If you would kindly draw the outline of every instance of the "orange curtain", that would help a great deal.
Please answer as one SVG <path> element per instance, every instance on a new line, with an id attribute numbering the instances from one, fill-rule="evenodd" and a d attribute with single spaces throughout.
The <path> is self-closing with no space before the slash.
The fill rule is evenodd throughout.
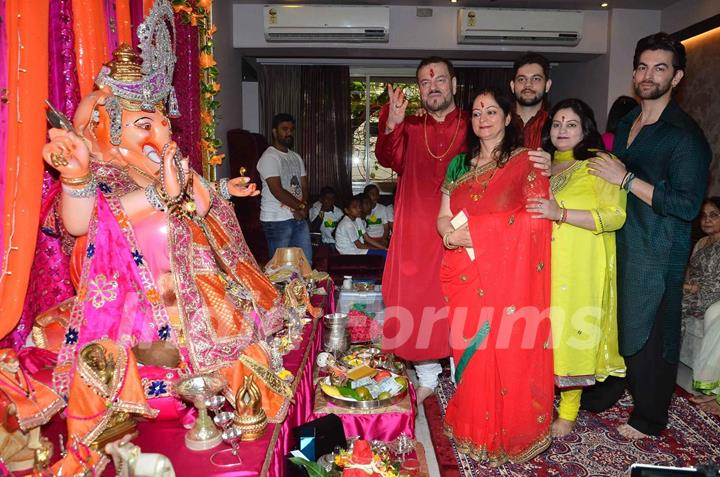
<path id="1" fill-rule="evenodd" d="M 5 172 L 6 188 L 1 193 L 5 194 L 5 215 L 3 219 L 3 266 L 7 262 L 7 274 L 0 277 L 0 337 L 7 335 L 16 325 L 21 315 L 34 253 L 41 201 L 41 192 L 43 169 L 41 150 L 46 140 L 45 100 L 48 92 L 48 40 L 49 2 L 28 0 L 7 0 L 3 21 L 6 21 L 8 48 L 8 99 L 7 164 Z"/>
<path id="2" fill-rule="evenodd" d="M 106 22 L 104 8 L 102 0 L 72 0 L 73 14 L 73 28 L 75 36 L 75 49 L 78 77 L 81 97 L 85 96 L 92 91 L 95 78 L 103 64 L 111 58 L 108 51 L 107 38 L 105 27 Z"/>
<path id="3" fill-rule="evenodd" d="M 154 0 L 143 0 L 143 11 L 144 17 L 147 17 L 154 3 Z"/>
<path id="4" fill-rule="evenodd" d="M 119 44 L 125 43 L 132 46 L 132 30 L 129 0 L 116 0 L 116 14 L 118 33 Z"/>

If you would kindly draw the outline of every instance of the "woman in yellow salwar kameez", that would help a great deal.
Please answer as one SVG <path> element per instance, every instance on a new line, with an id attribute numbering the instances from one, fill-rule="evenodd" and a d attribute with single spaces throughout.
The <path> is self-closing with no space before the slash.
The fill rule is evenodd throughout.
<path id="1" fill-rule="evenodd" d="M 579 411 L 582 388 L 604 380 L 609 376 L 625 377 L 625 363 L 618 350 L 616 295 L 616 266 L 615 233 L 625 222 L 626 191 L 592 174 L 586 159 L 594 157 L 603 144 L 591 108 L 579 99 L 566 99 L 554 106 L 543 132 L 543 146 L 553 157 L 550 200 L 532 199 L 528 202 L 528 211 L 537 212 L 536 218 L 554 219 L 552 243 L 551 280 L 551 318 L 554 353 L 555 384 L 561 391 L 558 419 L 553 423 L 552 434 L 557 438 L 571 432 Z"/>

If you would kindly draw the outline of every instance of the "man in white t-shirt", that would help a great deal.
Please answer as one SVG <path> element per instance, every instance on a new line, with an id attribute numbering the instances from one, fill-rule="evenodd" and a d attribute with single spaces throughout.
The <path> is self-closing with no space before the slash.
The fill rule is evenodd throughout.
<path id="1" fill-rule="evenodd" d="M 314 203 L 309 212 L 310 228 L 312 232 L 321 232 L 322 244 L 328 244 L 333 245 L 335 242 L 334 235 L 337 225 L 344 215 L 342 210 L 335 205 L 336 195 L 335 190 L 330 187 L 323 187 L 320 192 L 320 196 L 318 201 Z"/>
<path id="2" fill-rule="evenodd" d="M 295 120 L 290 114 L 282 113 L 274 116 L 272 122 L 272 145 L 263 153 L 258 162 L 257 169 L 262 180 L 262 187 L 260 220 L 268 243 L 269 255 L 271 259 L 277 248 L 288 247 L 300 247 L 310 262 L 312 261 L 312 251 L 308 221 L 308 200 L 309 192 L 307 174 L 301 157 L 291 149 L 294 143 Z"/>

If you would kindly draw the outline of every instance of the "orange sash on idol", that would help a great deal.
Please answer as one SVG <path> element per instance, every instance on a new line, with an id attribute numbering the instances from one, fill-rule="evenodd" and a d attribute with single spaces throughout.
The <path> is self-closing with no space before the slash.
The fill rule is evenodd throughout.
<path id="1" fill-rule="evenodd" d="M 143 387 L 140 379 L 135 357 L 133 353 L 109 340 L 100 340 L 87 345 L 100 344 L 106 356 L 111 356 L 115 364 L 114 372 L 108 384 L 102 382 L 92 368 L 83 359 L 78 359 L 76 372 L 74 373 L 70 390 L 67 413 L 68 436 L 77 436 L 83 444 L 90 445 L 106 428 L 114 412 L 125 412 L 154 418 L 159 411 L 150 408 L 147 404 Z"/>

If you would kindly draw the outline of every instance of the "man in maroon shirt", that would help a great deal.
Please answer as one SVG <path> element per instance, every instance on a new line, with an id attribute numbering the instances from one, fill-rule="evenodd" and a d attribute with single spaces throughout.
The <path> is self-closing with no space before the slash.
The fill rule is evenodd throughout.
<path id="1" fill-rule="evenodd" d="M 536 149 L 541 147 L 541 142 L 542 129 L 548 117 L 545 107 L 545 97 L 552 85 L 552 81 L 549 77 L 549 62 L 544 56 L 533 52 L 528 52 L 514 62 L 514 78 L 510 82 L 510 87 L 516 99 L 516 105 L 515 112 L 523 122 L 523 140 L 524 146 L 530 149 Z"/>

